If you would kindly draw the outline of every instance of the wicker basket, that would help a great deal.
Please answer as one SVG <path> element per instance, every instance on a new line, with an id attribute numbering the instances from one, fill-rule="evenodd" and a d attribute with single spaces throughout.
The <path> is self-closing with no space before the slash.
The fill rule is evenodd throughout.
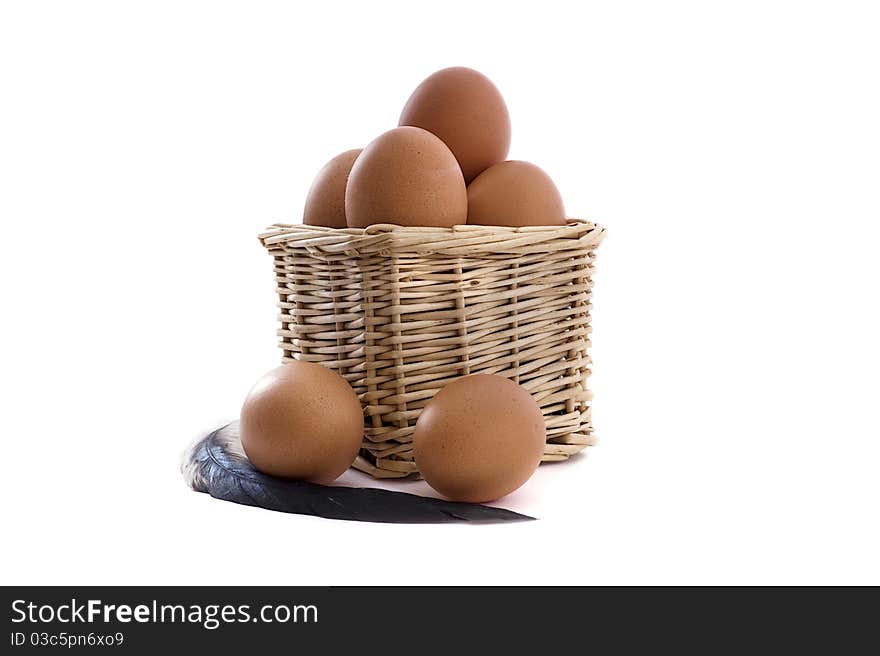
<path id="1" fill-rule="evenodd" d="M 582 221 L 571 221 L 567 226 L 515 228 L 466 225 L 443 229 L 375 225 L 365 229 L 335 229 L 302 225 L 275 224 L 259 237 L 274 259 L 278 287 L 283 359 L 319 362 L 344 376 L 363 400 L 366 421 L 364 445 L 354 467 L 383 479 L 417 474 L 410 439 L 421 409 L 448 381 L 471 373 L 491 373 L 511 378 L 530 391 L 544 412 L 548 437 L 544 461 L 562 460 L 594 443 L 590 417 L 589 367 L 590 295 L 595 250 L 604 235 L 604 228 Z"/>

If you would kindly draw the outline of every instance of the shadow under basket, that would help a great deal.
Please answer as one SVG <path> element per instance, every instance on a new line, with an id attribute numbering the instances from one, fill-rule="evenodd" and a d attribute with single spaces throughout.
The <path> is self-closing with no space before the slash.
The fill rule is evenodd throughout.
<path id="1" fill-rule="evenodd" d="M 590 373 L 590 296 L 595 252 L 606 230 L 587 221 L 571 220 L 566 226 L 518 228 L 464 225 L 448 229 L 375 225 L 365 229 L 336 229 L 305 225 L 273 224 L 259 238 L 273 257 L 279 299 L 283 361 L 302 360 L 320 363 L 344 376 L 360 397 L 365 412 L 365 441 L 354 467 L 380 479 L 417 475 L 410 439 L 422 407 L 449 382 L 467 374 L 495 374 L 510 378 L 526 388 L 542 408 L 548 433 L 543 461 L 563 460 L 594 443 L 587 379 Z"/>

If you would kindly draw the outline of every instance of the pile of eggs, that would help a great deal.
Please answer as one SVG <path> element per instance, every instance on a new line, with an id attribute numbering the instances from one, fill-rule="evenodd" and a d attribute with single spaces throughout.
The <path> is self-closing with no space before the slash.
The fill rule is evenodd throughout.
<path id="1" fill-rule="evenodd" d="M 334 228 L 364 228 L 377 223 L 445 228 L 465 224 L 512 226 L 563 225 L 566 219 L 562 199 L 553 181 L 542 169 L 528 162 L 506 160 L 511 142 L 511 125 L 508 110 L 500 92 L 488 78 L 471 68 L 455 67 L 435 72 L 419 85 L 404 106 L 398 126 L 382 134 L 362 149 L 349 150 L 331 159 L 318 173 L 305 202 L 303 223 Z"/>
<path id="2" fill-rule="evenodd" d="M 428 77 L 417 87 L 403 108 L 398 127 L 384 133 L 363 148 L 343 152 L 325 164 L 310 189 L 304 209 L 304 224 L 334 228 L 365 228 L 375 224 L 445 228 L 463 224 L 508 226 L 565 225 L 564 205 L 555 184 L 543 170 L 528 162 L 506 160 L 511 140 L 510 116 L 496 85 L 478 71 L 461 67 L 444 69 Z M 442 495 L 456 501 L 485 502 L 500 498 L 521 486 L 537 469 L 545 449 L 546 429 L 541 409 L 526 389 L 501 376 L 475 374 L 451 381 L 430 400 L 419 415 L 412 438 L 413 457 L 424 480 Z M 240 422 L 242 446 L 254 467 L 270 475 L 325 484 L 334 481 L 353 464 L 363 443 L 363 411 L 358 397 L 345 379 L 319 364 L 295 360 L 268 373 L 253 387 L 242 408 Z"/>
<path id="3" fill-rule="evenodd" d="M 488 502 L 507 495 L 525 483 L 538 467 L 544 451 L 546 432 L 542 411 L 529 392 L 509 379 L 497 375 L 474 374 L 451 381 L 430 400 L 417 419 L 412 441 L 414 459 L 426 483 L 449 499 L 466 502 Z M 246 455 L 256 469 L 275 476 L 324 484 L 331 483 L 351 466 L 361 449 L 363 437 L 363 412 L 357 395 L 345 379 L 332 370 L 315 363 L 295 360 L 268 373 L 252 388 L 242 408 L 240 418 L 240 437 Z"/>

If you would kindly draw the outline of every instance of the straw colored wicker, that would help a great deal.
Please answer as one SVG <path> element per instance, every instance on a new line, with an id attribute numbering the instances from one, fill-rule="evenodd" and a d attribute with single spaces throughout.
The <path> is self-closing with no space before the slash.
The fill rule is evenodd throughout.
<path id="1" fill-rule="evenodd" d="M 572 220 L 567 226 L 515 228 L 467 225 L 444 229 L 375 225 L 365 229 L 335 229 L 301 225 L 275 224 L 259 237 L 274 258 L 281 323 L 280 335 L 284 362 L 296 359 L 321 363 L 344 376 L 360 396 L 365 410 L 365 442 L 354 466 L 376 477 L 401 477 L 417 473 L 410 440 L 421 409 L 447 382 L 468 374 L 487 373 L 509 377 L 528 389 L 544 411 L 548 437 L 544 460 L 562 460 L 593 443 L 590 409 L 591 395 L 586 386 L 589 371 L 590 294 L 595 250 L 604 235 L 604 229 L 589 222 Z"/>

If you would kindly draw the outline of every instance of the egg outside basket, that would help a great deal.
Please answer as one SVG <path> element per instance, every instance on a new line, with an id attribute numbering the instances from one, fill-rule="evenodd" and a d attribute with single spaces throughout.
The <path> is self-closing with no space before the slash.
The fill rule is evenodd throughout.
<path id="1" fill-rule="evenodd" d="M 358 393 L 365 410 L 365 441 L 354 467 L 380 479 L 417 475 L 410 438 L 422 407 L 449 382 L 467 374 L 484 373 L 505 376 L 525 387 L 542 407 L 548 434 L 543 461 L 563 460 L 594 443 L 587 379 L 590 373 L 590 298 L 595 250 L 605 234 L 603 227 L 574 219 L 565 226 L 518 228 L 466 225 L 449 229 L 374 225 L 366 229 L 336 229 L 303 225 L 275 224 L 259 237 L 273 257 L 279 299 L 283 360 L 315 361 L 340 373 Z"/>

